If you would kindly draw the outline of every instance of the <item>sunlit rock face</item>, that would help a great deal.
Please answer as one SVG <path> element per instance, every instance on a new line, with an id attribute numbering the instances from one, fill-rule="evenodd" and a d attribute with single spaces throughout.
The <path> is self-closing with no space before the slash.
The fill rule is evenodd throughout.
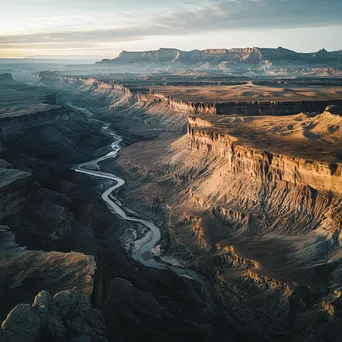
<path id="1" fill-rule="evenodd" d="M 331 105 L 327 107 L 324 113 L 318 116 L 308 117 L 304 115 L 291 116 L 284 119 L 241 119 L 241 120 L 229 118 L 215 121 L 203 119 L 199 117 L 189 117 L 188 133 L 189 137 L 189 148 L 201 150 L 228 158 L 228 171 L 237 173 L 241 172 L 253 177 L 258 177 L 266 181 L 284 181 L 305 186 L 309 186 L 317 190 L 342 193 L 342 162 L 338 146 L 342 129 L 342 118 L 336 114 L 340 112 L 339 107 Z M 305 148 L 309 151 L 300 158 L 297 149 Z M 270 135 L 270 144 L 267 143 L 267 136 L 272 131 L 273 139 Z M 319 151 L 310 155 L 310 148 Z M 251 139 L 248 134 L 256 136 Z M 331 150 L 331 156 L 327 155 Z M 331 143 L 336 144 L 334 148 Z M 302 144 L 303 148 L 297 145 Z"/>
<path id="2" fill-rule="evenodd" d="M 332 191 L 342 193 L 342 163 L 327 163 L 296 158 L 284 155 L 261 151 L 242 146 L 235 145 L 233 139 L 226 135 L 222 135 L 205 131 L 201 131 L 191 127 L 189 133 L 190 141 L 189 145 L 191 149 L 203 150 L 217 155 L 226 157 L 228 161 L 228 171 L 239 173 L 240 172 L 244 173 L 249 176 L 258 177 L 265 180 L 286 181 L 295 184 L 308 185 L 317 190 Z"/>

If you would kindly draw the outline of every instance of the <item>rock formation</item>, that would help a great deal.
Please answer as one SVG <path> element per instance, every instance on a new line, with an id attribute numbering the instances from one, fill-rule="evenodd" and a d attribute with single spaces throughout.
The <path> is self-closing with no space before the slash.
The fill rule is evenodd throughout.
<path id="1" fill-rule="evenodd" d="M 130 52 L 124 51 L 116 58 L 111 60 L 105 59 L 97 63 L 114 66 L 119 65 L 132 65 L 136 64 L 145 65 L 155 65 L 156 67 L 162 65 L 184 65 L 195 68 L 203 67 L 207 64 L 211 67 L 216 67 L 223 64 L 227 67 L 242 67 L 240 68 L 271 66 L 284 66 L 288 67 L 295 66 L 309 66 L 313 67 L 318 66 L 334 66 L 341 67 L 341 51 L 328 52 L 324 50 L 316 53 L 300 53 L 279 47 L 277 49 L 253 47 L 255 48 L 211 49 L 203 50 L 183 51 L 175 49 L 168 49 L 162 48 L 156 51 Z"/>
<path id="2" fill-rule="evenodd" d="M 78 341 L 108 341 L 106 337 L 106 330 L 103 319 L 99 312 L 91 306 L 89 298 L 83 294 L 71 291 L 65 291 L 57 293 L 53 297 L 46 291 L 42 291 L 35 297 L 33 305 L 23 304 L 17 305 L 8 315 L 6 319 L 2 324 L 0 331 L 0 341 L 36 342 L 41 341 L 63 341 L 67 342 Z"/>
<path id="3" fill-rule="evenodd" d="M 318 338 L 337 342 L 341 331 L 341 229 L 342 195 L 340 142 L 342 122 L 336 107 L 328 107 L 321 115 L 300 115 L 278 117 L 198 116 L 190 117 L 188 136 L 177 139 L 163 136 L 159 140 L 138 143 L 123 150 L 116 164 L 128 181 L 121 199 L 158 221 L 164 222 L 166 239 L 162 244 L 161 258 L 175 255 L 187 262 L 209 274 L 224 302 L 231 312 L 270 341 L 286 338 L 290 340 L 302 340 Z"/>

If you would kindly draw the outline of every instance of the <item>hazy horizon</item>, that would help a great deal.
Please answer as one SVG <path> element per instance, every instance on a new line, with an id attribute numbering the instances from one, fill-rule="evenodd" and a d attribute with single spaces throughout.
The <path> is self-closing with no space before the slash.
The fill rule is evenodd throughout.
<path id="1" fill-rule="evenodd" d="M 133 51 L 156 50 L 162 47 L 186 50 L 214 48 L 259 47 L 275 48 L 280 46 L 300 52 L 313 52 L 324 48 L 329 51 L 341 50 L 342 37 L 342 2 L 337 0 L 305 0 L 301 1 L 291 0 L 202 0 L 193 1 L 171 0 L 160 1 L 149 0 L 142 3 L 137 0 L 126 1 L 92 0 L 78 0 L 72 1 L 62 0 L 57 3 L 47 3 L 42 0 L 33 0 L 28 3 L 23 0 L 13 0 L 2 5 L 0 16 L 0 58 L 21 58 L 38 55 L 57 57 L 65 56 L 99 58 L 115 58 L 122 50 Z"/>

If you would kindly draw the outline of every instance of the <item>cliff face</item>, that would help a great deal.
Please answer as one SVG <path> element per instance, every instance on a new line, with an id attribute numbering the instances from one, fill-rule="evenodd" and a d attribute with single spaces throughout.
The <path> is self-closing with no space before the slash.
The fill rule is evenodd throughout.
<path id="1" fill-rule="evenodd" d="M 37 197 L 38 193 L 39 186 L 37 182 L 35 182 L 31 174 L 27 172 L 23 172 L 9 167 L 9 164 L 0 163 L 0 221 L 7 216 L 12 215 L 23 209 L 29 203 L 33 201 Z"/>
<path id="2" fill-rule="evenodd" d="M 219 115 L 222 114 L 234 114 L 250 116 L 277 115 L 279 116 L 284 115 L 289 115 L 297 113 L 306 112 L 312 112 L 319 113 L 323 112 L 326 107 L 331 104 L 333 105 L 342 106 L 342 100 L 325 100 L 319 101 L 320 100 L 316 101 L 281 102 L 275 101 L 269 101 L 235 102 L 221 103 L 215 105 L 216 109 L 215 113 Z"/>
<path id="3" fill-rule="evenodd" d="M 42 125 L 52 123 L 56 121 L 65 120 L 69 120 L 70 115 L 70 111 L 65 107 L 61 106 L 29 114 L 23 115 L 4 118 L 1 118 L 2 132 L 4 139 L 9 135 L 21 132 L 23 130 L 28 128 Z"/>
<path id="4" fill-rule="evenodd" d="M 228 171 L 235 173 L 244 173 L 249 176 L 261 178 L 264 181 L 284 181 L 311 187 L 316 190 L 331 191 L 342 194 L 342 164 L 330 163 L 325 163 L 316 161 L 300 159 L 289 156 L 254 149 L 235 144 L 236 138 L 230 136 L 209 131 L 201 130 L 201 128 L 190 126 L 193 121 L 191 118 L 188 132 L 190 149 L 200 150 L 227 158 L 228 162 Z"/>
<path id="5" fill-rule="evenodd" d="M 209 103 L 182 101 L 174 98 L 165 94 L 151 91 L 131 88 L 112 82 L 98 80 L 94 78 L 82 78 L 53 76 L 44 74 L 50 81 L 53 80 L 59 82 L 61 87 L 66 84 L 74 89 L 78 87 L 83 91 L 89 91 L 81 86 L 86 85 L 93 97 L 108 97 L 103 101 L 108 101 L 108 105 L 112 108 L 116 107 L 122 109 L 125 107 L 132 107 L 135 103 L 139 103 L 143 106 L 148 105 L 156 105 L 160 104 L 166 107 L 173 112 L 194 115 L 228 115 L 233 114 L 249 116 L 255 116 L 272 115 L 276 116 L 287 115 L 303 112 L 310 112 L 321 113 L 329 105 L 333 105 L 342 106 L 342 100 L 303 101 L 286 101 L 282 102 L 276 101 L 236 101 L 221 103 Z"/>

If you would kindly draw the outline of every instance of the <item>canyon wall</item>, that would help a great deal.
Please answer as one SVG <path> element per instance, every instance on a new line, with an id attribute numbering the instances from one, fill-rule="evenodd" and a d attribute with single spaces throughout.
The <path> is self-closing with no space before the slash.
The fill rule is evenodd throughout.
<path id="1" fill-rule="evenodd" d="M 323 112 L 325 108 L 329 105 L 333 105 L 342 106 L 342 100 L 319 100 L 315 101 L 293 101 L 289 102 L 267 101 L 258 101 L 242 102 L 238 101 L 234 102 L 220 103 L 215 105 L 216 109 L 216 114 L 236 114 L 249 116 L 276 115 L 288 115 L 295 114 L 303 112 L 314 112 L 319 113 Z"/>
<path id="2" fill-rule="evenodd" d="M 5 140 L 7 136 L 16 133 L 20 133 L 24 129 L 45 124 L 53 123 L 53 122 L 61 120 L 69 120 L 70 116 L 70 110 L 63 106 L 51 108 L 33 113 L 17 116 L 2 118 L 0 121 L 2 128 L 2 139 Z M 0 136 L 0 148 L 1 146 L 1 134 Z"/>
<path id="3" fill-rule="evenodd" d="M 0 165 L 0 221 L 7 216 L 14 214 L 21 210 L 31 201 L 38 196 L 38 191 L 39 187 L 38 183 L 34 180 L 31 174 L 27 172 L 23 172 L 9 167 L 10 165 L 0 159 L 1 164 Z"/>
<path id="4" fill-rule="evenodd" d="M 130 91 L 129 94 L 137 99 L 137 101 L 146 102 L 165 102 L 172 110 L 189 114 L 200 115 L 230 115 L 235 114 L 247 116 L 279 115 L 277 116 L 295 114 L 303 112 L 312 112 L 321 113 L 329 105 L 333 105 L 342 106 L 342 100 L 293 101 L 286 101 L 282 102 L 276 101 L 234 101 L 222 103 L 208 103 L 181 101 L 161 93 L 148 92 Z"/>
<path id="5" fill-rule="evenodd" d="M 53 75 L 52 76 L 57 78 L 60 82 L 66 82 L 70 84 L 75 83 L 91 86 L 95 89 L 104 89 L 113 91 L 120 96 L 128 96 L 132 102 L 153 103 L 162 103 L 169 107 L 173 111 L 187 114 L 198 115 L 231 115 L 235 114 L 247 116 L 280 115 L 290 115 L 305 112 L 312 112 L 321 113 L 329 105 L 336 105 L 342 107 L 342 100 L 295 101 L 286 101 L 282 102 L 278 101 L 233 101 L 222 103 L 209 103 L 181 101 L 162 93 L 153 92 L 148 89 L 134 88 L 127 87 L 123 85 L 117 84 L 112 81 L 101 81 L 94 78 L 65 77 Z M 42 73 L 43 76 L 50 77 L 50 74 Z"/>
<path id="6" fill-rule="evenodd" d="M 285 181 L 295 184 L 306 185 L 311 187 L 316 190 L 331 191 L 338 193 L 342 193 L 342 164 L 338 163 L 329 163 L 303 159 L 242 146 L 236 143 L 236 138 L 210 130 L 203 129 L 197 125 L 203 125 L 204 119 L 197 123 L 195 118 L 190 117 L 188 131 L 190 149 L 206 151 L 227 158 L 228 162 L 228 171 L 236 173 L 240 172 L 252 177 L 258 177 L 270 181 Z"/>

